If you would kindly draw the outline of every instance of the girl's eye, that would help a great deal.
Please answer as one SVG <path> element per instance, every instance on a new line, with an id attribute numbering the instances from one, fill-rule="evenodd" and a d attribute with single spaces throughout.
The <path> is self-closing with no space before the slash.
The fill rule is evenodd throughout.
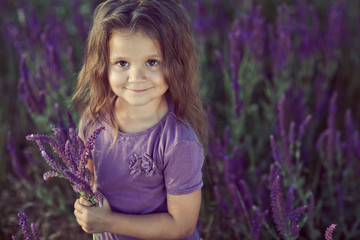
<path id="1" fill-rule="evenodd" d="M 129 63 L 125 61 L 121 61 L 117 62 L 117 65 L 121 67 L 128 67 L 129 65 Z"/>
<path id="2" fill-rule="evenodd" d="M 154 59 L 151 59 L 147 61 L 146 65 L 149 66 L 153 67 L 158 65 L 160 63 L 158 61 Z"/>

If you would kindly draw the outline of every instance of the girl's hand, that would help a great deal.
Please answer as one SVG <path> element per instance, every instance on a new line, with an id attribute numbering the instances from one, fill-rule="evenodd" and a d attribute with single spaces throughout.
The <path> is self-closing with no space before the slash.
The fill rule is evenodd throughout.
<path id="1" fill-rule="evenodd" d="M 78 223 L 82 228 L 86 232 L 90 234 L 95 233 L 106 232 L 109 225 L 107 222 L 109 214 L 112 212 L 109 204 L 106 198 L 104 196 L 103 207 L 95 207 L 91 202 L 86 200 L 86 199 L 82 197 L 76 200 L 74 206 L 74 214 Z"/>

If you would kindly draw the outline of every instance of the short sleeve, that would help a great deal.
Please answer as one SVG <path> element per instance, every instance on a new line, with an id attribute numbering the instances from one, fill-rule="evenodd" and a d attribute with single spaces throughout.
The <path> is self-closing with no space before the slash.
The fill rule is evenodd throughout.
<path id="1" fill-rule="evenodd" d="M 203 165 L 204 159 L 204 154 L 203 149 L 197 141 L 193 140 L 187 140 L 179 143 L 170 149 L 168 153 L 165 154 L 164 159 L 164 176 L 166 189 L 167 193 L 175 195 L 187 194 L 195 191 L 199 189 L 203 186 L 202 175 L 201 169 Z"/>

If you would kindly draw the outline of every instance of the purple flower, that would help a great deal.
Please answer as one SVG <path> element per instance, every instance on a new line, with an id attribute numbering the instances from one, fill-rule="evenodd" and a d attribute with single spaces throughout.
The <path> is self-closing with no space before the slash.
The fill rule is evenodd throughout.
<path id="1" fill-rule="evenodd" d="M 61 165 L 55 158 L 52 154 L 47 151 L 45 147 L 40 147 L 41 151 L 41 155 L 45 160 L 50 167 L 55 170 L 61 173 L 62 173 L 62 169 L 63 170 Z M 39 143 L 41 141 L 37 141 L 39 145 Z"/>
<path id="2" fill-rule="evenodd" d="M 256 212 L 256 216 L 254 220 L 252 221 L 251 228 L 251 232 L 252 238 L 253 240 L 257 240 L 259 239 L 259 235 L 261 224 L 261 223 L 265 218 L 268 213 L 268 210 L 264 211 L 265 212 L 260 212 L 260 210 L 256 208 L 258 207 L 253 206 L 254 211 Z"/>
<path id="3" fill-rule="evenodd" d="M 83 179 L 79 176 L 68 170 L 66 170 L 62 173 L 73 183 L 75 192 L 83 193 L 85 196 L 89 196 L 93 195 L 93 192 L 91 188 L 90 183 Z"/>
<path id="4" fill-rule="evenodd" d="M 270 141 L 273 157 L 274 161 L 278 163 L 281 163 L 282 161 L 281 157 L 279 153 L 278 148 L 277 148 L 275 139 L 273 135 L 270 136 Z"/>
<path id="5" fill-rule="evenodd" d="M 45 173 L 44 173 L 43 178 L 46 182 L 50 177 L 57 177 L 61 175 L 57 172 L 53 171 L 49 171 Z"/>
<path id="6" fill-rule="evenodd" d="M 85 177 L 85 173 L 86 171 L 84 170 L 92 151 L 96 140 L 98 136 L 105 128 L 106 127 L 100 127 L 94 131 L 86 140 L 86 143 L 84 148 L 81 154 L 81 157 L 78 166 L 78 174 L 83 178 Z"/>
<path id="7" fill-rule="evenodd" d="M 239 180 L 237 183 L 238 188 L 241 195 L 242 205 L 243 208 L 246 212 L 248 216 L 249 218 L 250 216 L 252 204 L 252 195 L 250 191 L 249 187 L 245 180 L 241 179 L 239 179 Z"/>
<path id="8" fill-rule="evenodd" d="M 32 222 L 31 225 L 31 230 L 30 230 L 28 222 L 29 222 L 28 218 L 24 211 L 22 209 L 18 214 L 19 222 L 19 226 L 21 226 L 23 235 L 25 240 L 40 240 L 40 237 L 38 232 L 34 224 Z M 14 236 L 11 237 L 13 238 L 11 239 L 16 240 L 16 237 Z"/>
<path id="9" fill-rule="evenodd" d="M 33 236 L 34 240 L 40 240 L 40 237 L 38 232 L 36 228 L 34 223 L 31 223 L 31 229 Z"/>
<path id="10" fill-rule="evenodd" d="M 25 240 L 32 240 L 32 235 L 30 229 L 28 225 L 28 218 L 24 211 L 22 209 L 18 214 L 19 222 L 19 226 L 21 226 L 22 230 Z"/>
<path id="11" fill-rule="evenodd" d="M 280 177 L 279 175 L 275 175 L 273 181 L 271 181 L 270 190 L 271 196 L 270 194 L 271 200 L 271 204 L 273 215 L 273 217 L 276 227 L 280 234 L 282 236 L 286 239 L 287 228 L 286 227 L 285 211 L 284 207 L 285 205 L 283 196 L 281 188 Z"/>
<path id="12" fill-rule="evenodd" d="M 78 135 L 77 136 L 74 130 L 70 128 L 65 135 L 58 129 L 52 126 L 55 138 L 54 139 L 46 135 L 36 135 L 32 134 L 26 137 L 29 141 L 36 141 L 40 149 L 41 155 L 53 170 L 46 172 L 43 177 L 45 181 L 52 177 L 56 177 L 65 178 L 70 181 L 75 192 L 77 192 L 88 200 L 96 204 L 100 203 L 98 202 L 90 186 L 91 180 L 91 172 L 85 167 L 87 163 L 97 137 L 105 128 L 101 127 L 94 131 L 87 140 L 85 145 Z M 65 165 L 65 166 L 52 154 L 46 148 L 45 143 L 48 143 Z M 147 174 L 151 174 L 150 170 Z"/>
<path id="13" fill-rule="evenodd" d="M 332 224 L 326 229 L 325 234 L 325 236 L 324 234 L 326 240 L 333 240 L 333 239 L 332 235 L 334 230 L 335 230 L 336 226 L 336 224 Z"/>
<path id="14" fill-rule="evenodd" d="M 270 172 L 269 181 L 269 185 L 271 202 L 271 206 L 273 214 L 273 218 L 277 229 L 281 236 L 285 239 L 296 237 L 298 236 L 300 229 L 298 223 L 302 214 L 306 208 L 305 204 L 293 210 L 294 196 L 294 184 L 289 188 L 286 200 L 285 199 L 282 192 L 282 186 L 280 174 L 280 169 L 278 168 L 275 169 L 274 165 L 271 165 Z"/>
<path id="15" fill-rule="evenodd" d="M 101 207 L 103 206 L 104 196 L 104 195 L 99 192 L 96 192 L 95 195 L 95 199 L 97 204 Z"/>
<path id="16" fill-rule="evenodd" d="M 312 115 L 308 115 L 306 118 L 301 124 L 299 128 L 298 139 L 299 142 L 300 140 L 300 139 L 304 134 L 306 126 L 308 125 L 312 118 Z"/>
<path id="17" fill-rule="evenodd" d="M 293 183 L 288 190 L 287 196 L 286 198 L 285 211 L 287 212 L 291 212 L 293 209 L 293 204 L 295 199 L 294 195 L 294 191 L 295 187 Z"/>
<path id="18" fill-rule="evenodd" d="M 64 161 L 66 165 L 70 170 L 75 171 L 76 171 L 77 167 L 76 159 L 80 159 L 80 157 L 78 153 L 75 149 L 70 140 L 70 139 L 66 141 L 65 148 L 65 156 Z"/>
<path id="19" fill-rule="evenodd" d="M 258 201 L 260 201 L 260 203 L 261 209 L 265 209 L 268 208 L 267 201 L 268 203 L 268 198 L 266 189 L 268 180 L 268 177 L 265 173 L 261 178 L 260 184 L 258 184 L 256 192 L 257 193 L 256 196 Z"/>

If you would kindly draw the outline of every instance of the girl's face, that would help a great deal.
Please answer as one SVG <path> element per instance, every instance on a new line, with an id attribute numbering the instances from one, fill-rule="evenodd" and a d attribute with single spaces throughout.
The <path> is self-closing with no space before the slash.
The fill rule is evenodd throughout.
<path id="1" fill-rule="evenodd" d="M 124 106 L 144 106 L 153 104 L 161 101 L 168 87 L 164 77 L 162 63 L 162 55 L 158 43 L 150 38 L 145 34 L 140 31 L 132 32 L 123 30 L 113 32 L 109 41 L 109 67 L 108 71 L 109 83 L 112 90 L 118 97 L 118 101 Z"/>

